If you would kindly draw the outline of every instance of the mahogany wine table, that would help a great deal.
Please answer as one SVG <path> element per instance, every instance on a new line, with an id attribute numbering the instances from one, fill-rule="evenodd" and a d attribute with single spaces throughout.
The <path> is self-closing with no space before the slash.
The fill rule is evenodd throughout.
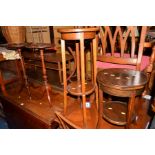
<path id="1" fill-rule="evenodd" d="M 50 49 L 55 49 L 55 48 L 54 44 L 42 43 L 27 43 L 25 47 L 27 48 L 34 49 L 38 49 L 40 53 L 42 68 L 42 74 L 44 83 L 45 91 L 47 95 L 47 96 L 50 106 L 52 106 L 51 98 L 50 95 L 51 87 L 48 83 L 47 74 L 44 57 L 44 53 L 45 49 L 49 48 Z"/>
<path id="2" fill-rule="evenodd" d="M 24 81 L 24 83 L 22 87 L 21 85 L 21 90 L 22 90 L 24 86 L 24 84 L 27 89 L 29 97 L 31 100 L 31 95 L 29 86 L 28 79 L 26 72 L 24 61 L 23 57 L 22 59 L 22 54 L 21 53 L 22 49 L 25 45 L 25 43 L 17 43 L 19 44 L 15 43 L 11 43 L 13 44 L 8 44 L 8 48 L 12 49 L 16 49 L 18 54 L 19 54 L 21 65 L 23 73 Z"/>
<path id="3" fill-rule="evenodd" d="M 135 119 L 134 115 L 135 107 L 135 97 L 141 95 L 147 82 L 147 75 L 143 72 L 127 69 L 114 68 L 110 69 L 105 69 L 98 72 L 97 76 L 97 80 L 99 85 L 100 93 L 99 97 L 101 106 L 100 107 L 103 118 L 114 124 L 119 125 L 124 125 L 128 128 L 133 119 Z M 103 102 L 103 92 L 113 96 L 122 97 L 126 97 L 130 98 L 128 104 L 125 103 L 121 101 L 107 101 Z"/>

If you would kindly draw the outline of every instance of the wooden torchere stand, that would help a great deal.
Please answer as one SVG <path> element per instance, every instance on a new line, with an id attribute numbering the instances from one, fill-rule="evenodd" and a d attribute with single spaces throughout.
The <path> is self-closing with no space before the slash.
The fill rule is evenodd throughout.
<path id="1" fill-rule="evenodd" d="M 11 43 L 13 44 L 8 44 L 8 48 L 13 48 L 17 49 L 17 51 L 20 57 L 20 61 L 22 69 L 24 81 L 23 85 L 21 87 L 21 92 L 23 88 L 23 86 L 24 84 L 28 92 L 29 97 L 31 100 L 31 95 L 29 85 L 27 76 L 25 68 L 24 61 L 22 57 L 21 52 L 22 49 L 25 45 L 25 43 Z"/>
<path id="2" fill-rule="evenodd" d="M 67 108 L 67 95 L 68 93 L 72 95 L 74 95 L 78 97 L 81 97 L 81 100 L 83 112 L 83 122 L 84 128 L 87 128 L 87 124 L 86 105 L 86 96 L 91 94 L 91 93 L 95 92 L 96 96 L 96 104 L 98 109 L 98 99 L 97 94 L 98 96 L 96 81 L 96 72 L 97 72 L 96 68 L 96 64 L 97 44 L 97 32 L 100 30 L 97 28 L 82 28 L 80 29 L 58 29 L 58 32 L 61 33 L 61 48 L 62 56 L 63 74 L 64 94 L 64 115 L 66 114 Z M 66 50 L 66 42 L 69 41 L 69 40 L 74 43 L 75 43 L 75 51 L 77 76 L 77 80 L 70 83 L 67 83 L 66 72 L 66 58 L 65 54 Z M 85 67 L 86 63 L 84 57 L 85 40 L 89 40 L 93 42 L 92 47 L 93 45 L 91 52 L 93 56 L 93 60 L 91 60 L 93 64 L 92 67 L 92 76 L 90 81 L 86 81 L 85 71 Z"/>
<path id="3" fill-rule="evenodd" d="M 50 95 L 51 87 L 48 83 L 46 68 L 45 64 L 44 55 L 44 50 L 47 48 L 55 48 L 54 45 L 46 43 L 30 43 L 26 45 L 26 48 L 37 49 L 39 50 L 40 54 L 42 69 L 43 82 L 44 82 L 45 89 L 47 96 L 50 106 L 52 106 L 51 98 Z"/>

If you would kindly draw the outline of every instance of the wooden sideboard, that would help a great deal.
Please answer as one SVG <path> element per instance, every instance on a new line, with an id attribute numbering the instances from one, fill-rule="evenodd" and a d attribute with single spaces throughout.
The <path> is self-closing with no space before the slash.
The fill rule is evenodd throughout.
<path id="1" fill-rule="evenodd" d="M 33 108 L 33 105 L 34 104 L 26 102 L 27 106 L 23 106 L 16 101 L 9 98 L 10 97 L 5 97 L 2 95 L 0 95 L 0 101 L 2 104 L 3 108 L 6 118 L 7 124 L 8 122 L 8 127 L 11 129 L 49 129 L 53 128 L 53 129 L 58 127 L 58 123 L 53 120 L 56 118 L 52 117 L 52 114 L 49 114 L 47 111 L 47 114 L 43 115 L 42 114 L 44 109 L 44 107 L 42 111 L 40 110 L 39 110 L 35 112 L 31 109 L 34 109 L 35 107 Z"/>

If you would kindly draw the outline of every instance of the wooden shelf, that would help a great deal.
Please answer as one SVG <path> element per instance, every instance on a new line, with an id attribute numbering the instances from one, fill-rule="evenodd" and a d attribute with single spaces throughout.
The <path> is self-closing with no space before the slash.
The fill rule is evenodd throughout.
<path id="1" fill-rule="evenodd" d="M 69 84 L 68 83 L 67 89 L 70 94 L 77 96 L 88 95 L 92 93 L 95 89 L 95 85 L 91 83 L 93 82 L 89 81 L 86 81 L 85 84 L 85 94 L 82 94 L 82 88 L 81 83 L 80 83 L 76 81 L 73 82 Z"/>
<path id="2" fill-rule="evenodd" d="M 119 125 L 125 125 L 126 123 L 126 119 L 127 107 L 127 103 L 118 101 L 108 101 L 110 102 L 105 102 L 103 106 L 103 118 L 114 124 Z"/>

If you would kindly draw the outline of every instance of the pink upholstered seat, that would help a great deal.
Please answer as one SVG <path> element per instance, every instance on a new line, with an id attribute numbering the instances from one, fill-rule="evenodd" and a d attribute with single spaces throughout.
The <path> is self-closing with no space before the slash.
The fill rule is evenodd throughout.
<path id="1" fill-rule="evenodd" d="M 130 65 L 126 65 L 122 64 L 124 65 L 111 63 L 105 62 L 97 61 L 97 68 L 103 69 L 108 68 L 125 68 L 132 69 L 136 69 L 136 66 Z M 149 65 L 150 61 L 150 57 L 148 56 L 142 56 L 142 58 L 140 70 L 142 71 L 143 70 Z M 128 54 L 124 54 L 125 59 L 126 58 L 128 58 L 131 56 Z M 120 53 L 115 53 L 115 57 L 120 57 Z M 107 53 L 106 56 L 110 56 L 110 53 Z"/>

